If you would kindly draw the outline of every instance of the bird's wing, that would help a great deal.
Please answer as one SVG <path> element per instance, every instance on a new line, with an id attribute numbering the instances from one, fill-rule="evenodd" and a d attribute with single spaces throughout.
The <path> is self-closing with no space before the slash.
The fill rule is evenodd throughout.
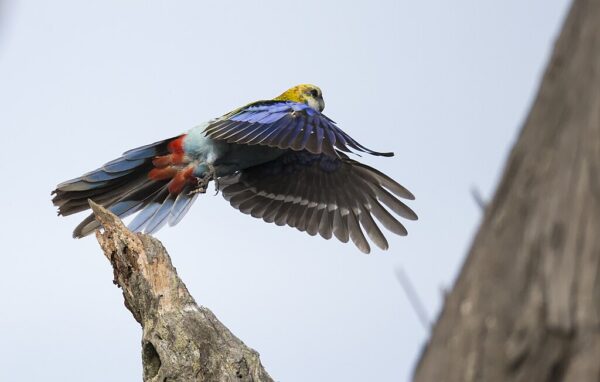
<path id="1" fill-rule="evenodd" d="M 304 104 L 287 101 L 259 101 L 234 111 L 210 123 L 205 130 L 206 135 L 213 139 L 226 141 L 232 143 L 251 145 L 263 145 L 298 151 L 306 150 L 311 153 L 316 154 L 324 153 L 330 156 L 337 156 L 336 149 L 346 152 L 351 152 L 350 149 L 378 156 L 393 156 L 393 153 L 378 152 L 366 148 L 340 129 L 334 122 L 323 114 Z"/>
<path id="2" fill-rule="evenodd" d="M 399 235 L 407 235 L 406 229 L 389 211 L 410 220 L 417 220 L 416 214 L 397 198 L 415 199 L 410 192 L 392 179 L 375 169 L 350 159 L 344 153 L 339 153 L 340 157 L 333 157 L 322 154 L 318 155 L 305 152 L 289 151 L 276 160 L 244 170 L 234 177 L 224 180 L 228 183 L 222 190 L 223 195 L 233 207 L 256 218 L 261 218 L 266 222 L 293 227 L 313 235 L 319 234 L 328 240 L 333 235 L 342 242 L 347 242 L 350 238 L 360 250 L 366 253 L 370 253 L 370 246 L 365 237 L 364 231 L 376 245 L 384 250 L 388 248 L 388 244 L 375 219 L 389 230 Z"/>

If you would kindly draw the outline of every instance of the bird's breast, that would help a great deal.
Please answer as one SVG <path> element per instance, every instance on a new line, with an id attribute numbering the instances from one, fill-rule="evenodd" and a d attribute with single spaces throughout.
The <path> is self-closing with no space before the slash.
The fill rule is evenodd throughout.
<path id="1" fill-rule="evenodd" d="M 193 161 L 212 164 L 227 151 L 228 143 L 221 141 L 216 141 L 205 136 L 204 131 L 209 122 L 208 122 L 193 128 L 189 131 L 184 139 L 183 145 L 185 154 Z"/>
<path id="2" fill-rule="evenodd" d="M 211 139 L 205 135 L 204 131 L 208 123 L 193 128 L 189 131 L 184 140 L 184 150 L 189 159 L 198 163 L 199 169 L 205 167 L 201 165 L 209 164 L 214 166 L 218 176 L 223 176 L 230 175 L 238 171 L 274 160 L 283 154 L 285 150 L 258 145 L 246 145 L 230 143 L 223 141 Z"/>

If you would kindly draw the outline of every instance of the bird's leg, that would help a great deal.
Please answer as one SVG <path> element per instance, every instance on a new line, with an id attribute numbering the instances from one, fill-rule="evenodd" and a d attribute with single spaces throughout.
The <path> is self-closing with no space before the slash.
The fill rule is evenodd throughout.
<path id="1" fill-rule="evenodd" d="M 214 182 L 215 188 L 215 196 L 219 193 L 220 189 L 220 184 L 219 179 L 216 174 L 216 170 L 212 164 L 210 164 L 208 165 L 209 169 L 210 174 L 211 172 L 211 177 Z"/>
<path id="2" fill-rule="evenodd" d="M 214 180 L 215 188 L 215 196 L 219 193 L 220 189 L 220 187 L 219 178 L 215 176 L 213 179 Z"/>
<path id="3" fill-rule="evenodd" d="M 205 193 L 211 180 L 214 180 L 217 188 L 218 193 L 218 180 L 216 176 L 216 171 L 214 167 L 211 163 L 207 163 L 208 171 L 203 174 L 202 177 L 197 178 L 197 186 L 188 194 Z"/>

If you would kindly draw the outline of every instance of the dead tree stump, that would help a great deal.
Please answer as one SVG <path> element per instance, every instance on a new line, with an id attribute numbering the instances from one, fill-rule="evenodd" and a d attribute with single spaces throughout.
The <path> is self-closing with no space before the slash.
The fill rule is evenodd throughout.
<path id="1" fill-rule="evenodd" d="M 90 206 L 104 230 L 95 234 L 114 271 L 114 283 L 122 289 L 126 307 L 143 328 L 142 345 L 143 380 L 148 382 L 203 381 L 273 381 L 260 363 L 258 353 L 248 347 L 231 333 L 208 309 L 197 305 L 171 263 L 170 257 L 160 242 L 149 235 L 131 233 L 117 217 L 102 207 L 90 201 Z"/>

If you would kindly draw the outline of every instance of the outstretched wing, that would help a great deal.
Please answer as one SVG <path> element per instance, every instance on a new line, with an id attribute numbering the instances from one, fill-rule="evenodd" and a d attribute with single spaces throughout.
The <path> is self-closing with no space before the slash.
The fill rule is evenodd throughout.
<path id="1" fill-rule="evenodd" d="M 324 153 L 330 156 L 337 156 L 336 149 L 346 152 L 351 152 L 350 149 L 378 156 L 393 156 L 393 153 L 384 153 L 371 150 L 362 145 L 340 129 L 332 120 L 319 112 L 304 104 L 287 101 L 259 101 L 230 113 L 211 123 L 207 127 L 205 132 L 208 137 L 218 140 L 224 140 L 230 143 L 253 145 L 264 145 L 298 151 L 306 150 L 314 154 Z"/>
<path id="2" fill-rule="evenodd" d="M 368 166 L 350 159 L 342 153 L 338 153 L 341 157 L 333 157 L 322 154 L 317 155 L 306 152 L 290 151 L 276 160 L 244 170 L 238 176 L 223 180 L 229 184 L 223 188 L 222 193 L 232 206 L 244 213 L 271 223 L 293 227 L 313 235 L 320 234 L 323 238 L 330 239 L 333 235 L 342 242 L 347 242 L 350 238 L 360 250 L 366 253 L 370 253 L 370 246 L 363 232 L 379 247 L 384 250 L 388 248 L 388 243 L 375 219 L 392 232 L 399 235 L 407 235 L 406 229 L 387 209 L 408 220 L 417 220 L 417 215 L 397 198 L 414 199 L 413 195 L 405 188 L 384 174 Z"/>

